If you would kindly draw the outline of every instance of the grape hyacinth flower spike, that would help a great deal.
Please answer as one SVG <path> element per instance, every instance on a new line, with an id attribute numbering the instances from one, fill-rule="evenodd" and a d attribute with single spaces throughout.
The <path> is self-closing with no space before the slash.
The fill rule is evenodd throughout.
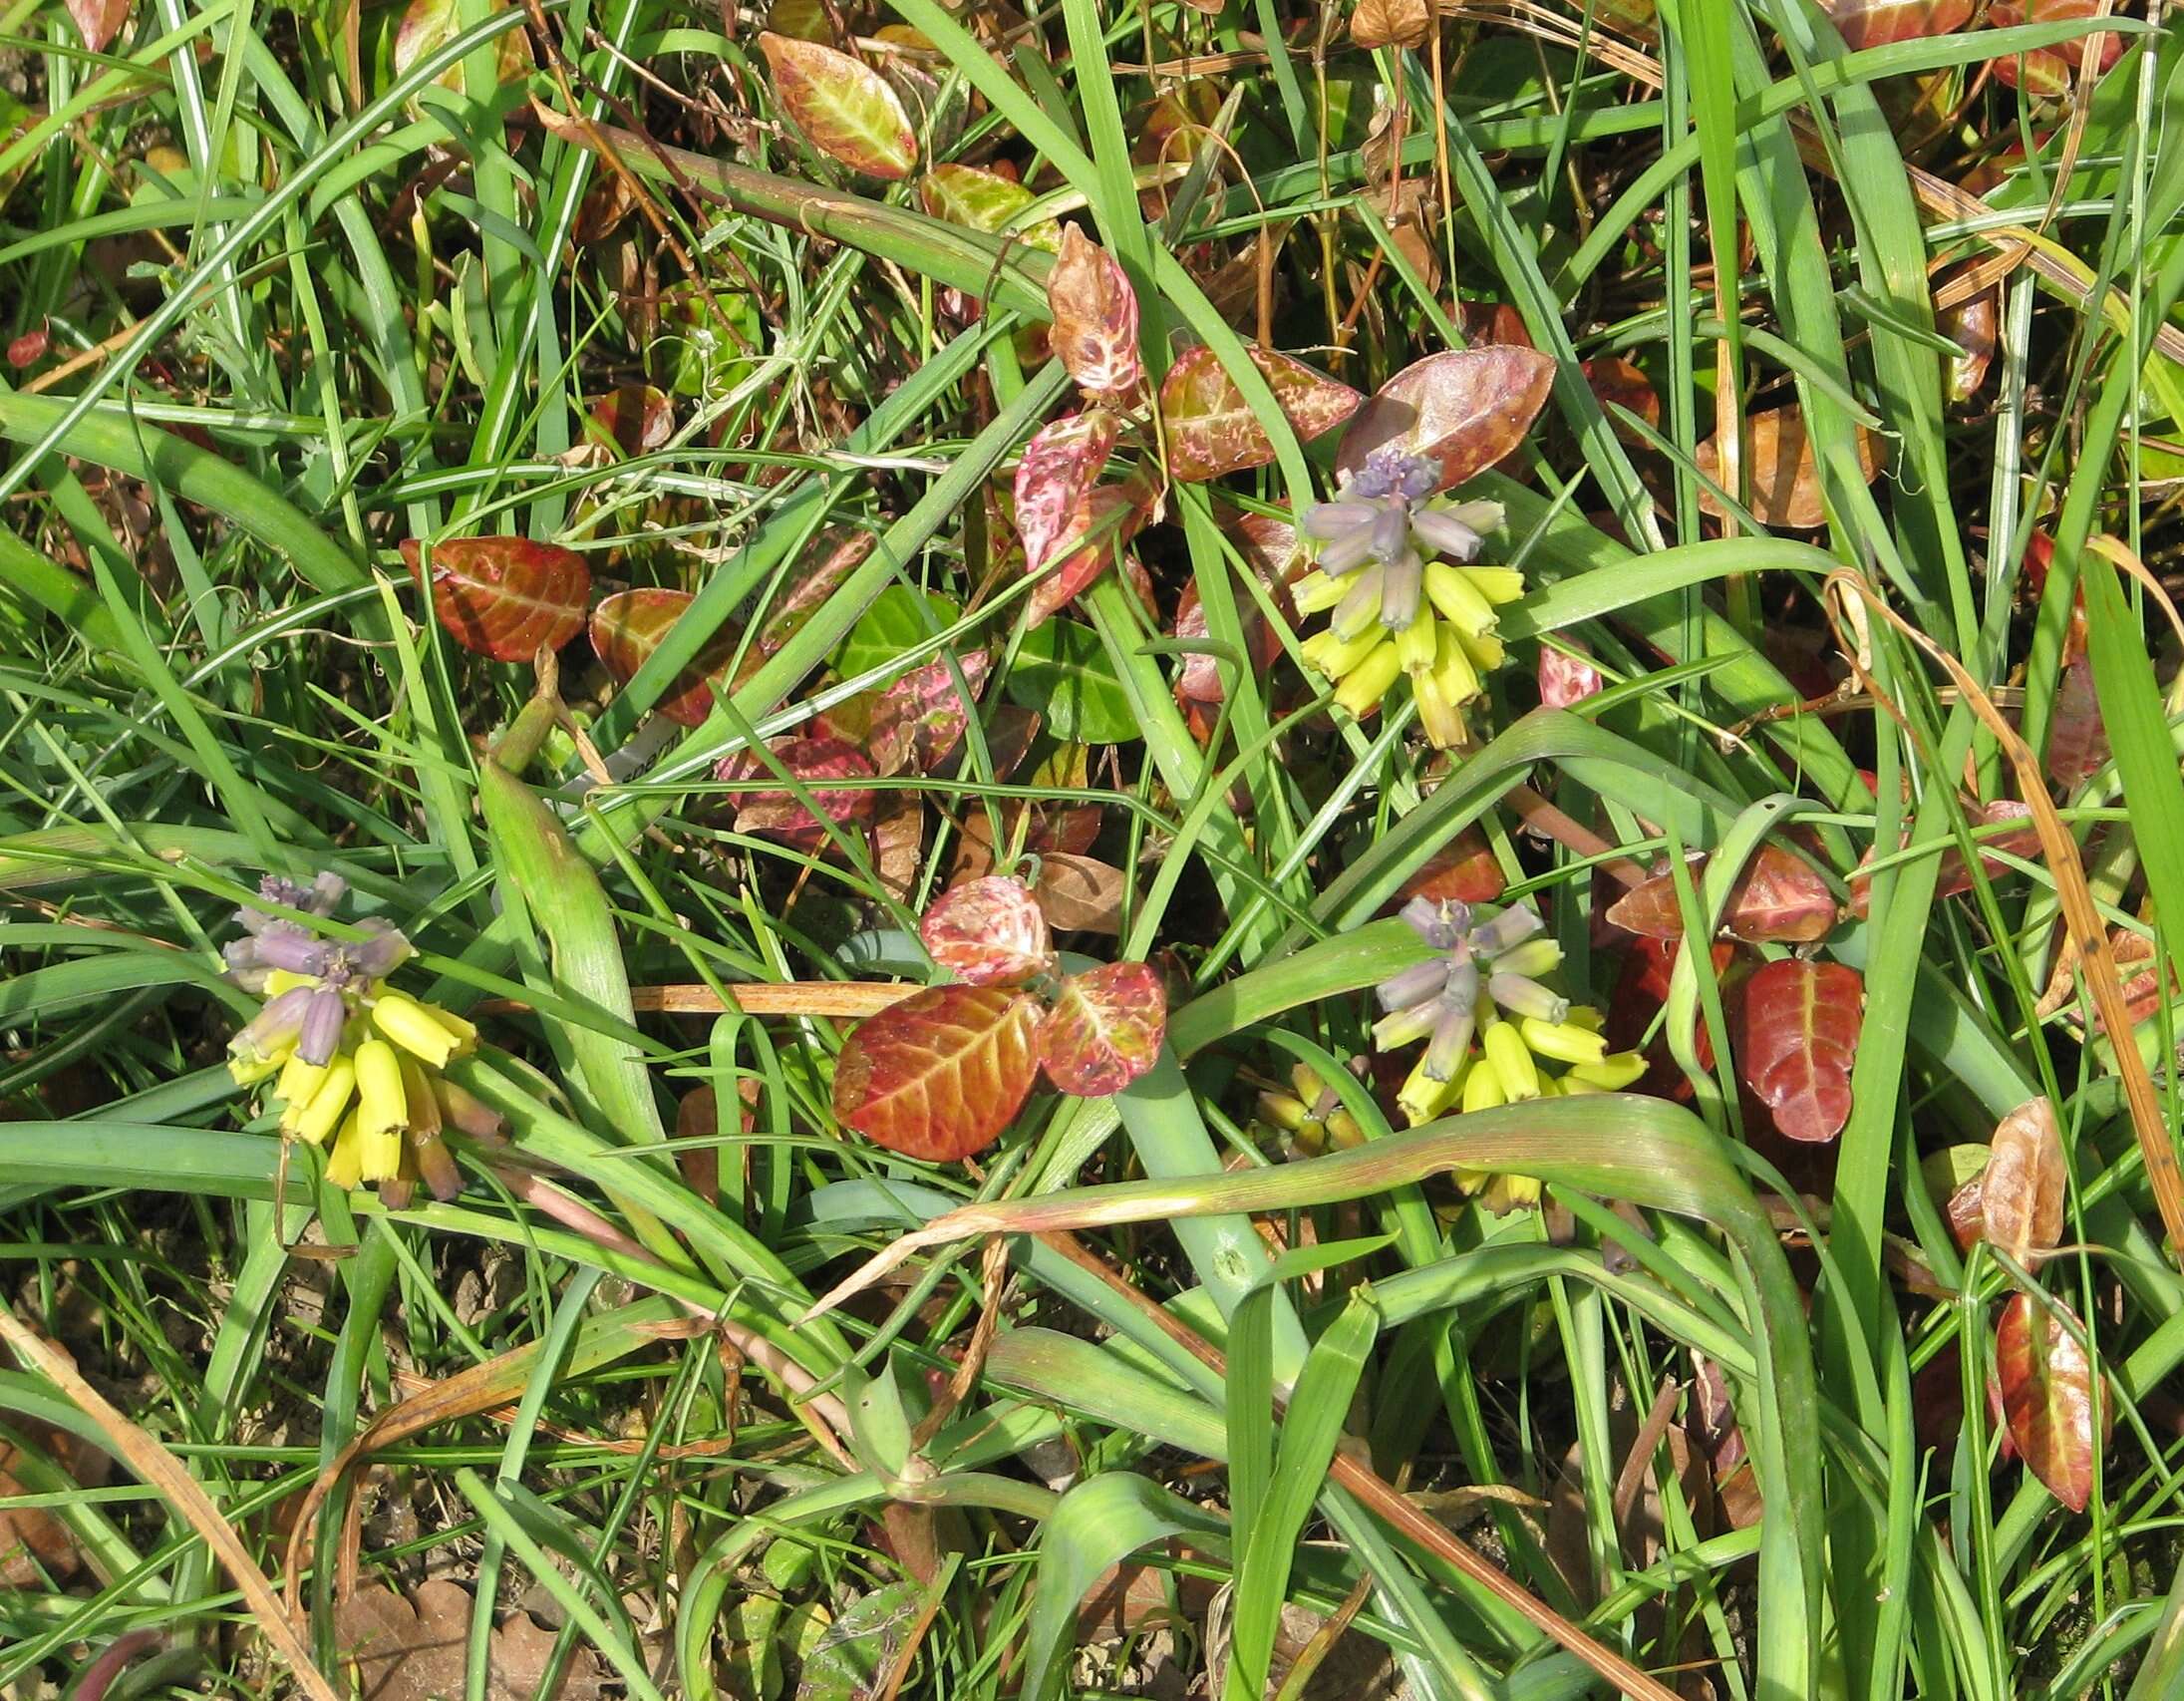
<path id="1" fill-rule="evenodd" d="M 475 1028 L 453 1012 L 393 990 L 385 981 L 415 950 L 400 929 L 377 917 L 361 923 L 361 940 L 323 940 L 298 921 L 247 905 L 234 915 L 245 934 L 222 950 L 231 981 L 266 1000 L 229 1044 L 229 1071 L 239 1086 L 272 1080 L 271 1097 L 281 1104 L 281 1136 L 317 1147 L 332 1141 L 327 1180 L 346 1189 L 376 1183 L 391 1203 L 406 1200 L 413 1179 L 422 1179 L 443 1201 L 461 1191 L 461 1178 L 441 1136 L 446 1124 L 480 1138 L 498 1133 L 498 1116 L 438 1072 L 475 1047 Z M 308 889 L 269 875 L 260 885 L 261 901 L 306 915 L 329 918 L 347 889 L 340 876 L 323 872 Z"/>
<path id="2" fill-rule="evenodd" d="M 1332 499 L 1305 513 L 1304 531 L 1321 543 L 1317 570 L 1294 589 L 1299 614 L 1333 610 L 1329 627 L 1303 645 L 1304 658 L 1337 683 L 1336 701 L 1361 716 L 1380 702 L 1401 674 L 1408 674 L 1426 735 L 1441 749 L 1465 742 L 1462 706 L 1482 693 L 1481 675 L 1504 660 L 1495 608 L 1522 595 L 1522 577 L 1514 568 L 1474 565 L 1487 533 L 1502 525 L 1503 508 L 1488 501 L 1429 507 L 1440 475 L 1436 462 L 1389 447 L 1374 452 Z"/>
<path id="3" fill-rule="evenodd" d="M 1383 1013 L 1374 1030 L 1375 1049 L 1391 1051 L 1424 1038 L 1426 1047 L 1399 1093 L 1398 1103 L 1413 1128 L 1457 1106 L 1465 1114 L 1538 1098 L 1622 1090 L 1643 1076 L 1646 1065 L 1636 1052 L 1608 1054 L 1600 1012 L 1571 1002 L 1546 982 L 1563 958 L 1537 911 L 1513 904 L 1489 916 L 1461 901 L 1418 898 L 1405 903 L 1400 916 L 1434 954 L 1380 983 L 1375 995 Z M 1507 1176 L 1494 1179 L 1488 1203 L 1502 1209 L 1537 1199 L 1537 1182 Z M 1456 1180 L 1470 1192 L 1489 1182 L 1483 1174 L 1459 1171 Z"/>

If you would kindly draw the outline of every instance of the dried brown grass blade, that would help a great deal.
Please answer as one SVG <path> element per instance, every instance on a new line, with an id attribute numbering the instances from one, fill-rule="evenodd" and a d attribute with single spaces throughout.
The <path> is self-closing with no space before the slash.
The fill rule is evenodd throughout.
<path id="1" fill-rule="evenodd" d="M 300 1689 L 316 1701 L 341 1701 L 339 1694 L 318 1668 L 267 1578 L 224 1518 L 172 1454 L 104 1399 L 71 1364 L 0 1302 L 0 1334 L 22 1362 L 47 1377 L 93 1420 L 115 1452 L 144 1481 L 156 1488 L 198 1533 L 238 1587 L 269 1643 L 289 1666 Z"/>
<path id="2" fill-rule="evenodd" d="M 2184 1184 L 2150 1073 L 2131 1039 L 2133 1028 L 2110 940 L 2091 895 L 2075 842 L 2053 807 L 2037 757 L 1957 659 L 1895 612 L 1852 570 L 1840 569 L 1830 575 L 1823 589 L 1840 641 L 1846 623 L 1862 637 L 1841 644 L 1867 689 L 1876 689 L 1865 667 L 1867 622 L 1876 614 L 1939 663 L 2009 758 L 2042 846 L 2065 925 L 2104 1027 L 2114 1040 L 2112 1049 L 2151 1187 L 2173 1249 L 2184 1257 Z"/>

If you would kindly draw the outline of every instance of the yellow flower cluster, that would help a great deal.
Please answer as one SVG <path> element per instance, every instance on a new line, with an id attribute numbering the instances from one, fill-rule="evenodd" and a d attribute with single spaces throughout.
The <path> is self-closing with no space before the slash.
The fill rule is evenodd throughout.
<path id="1" fill-rule="evenodd" d="M 1421 567 L 1422 601 L 1404 627 L 1393 632 L 1376 620 L 1346 637 L 1336 624 L 1303 642 L 1302 658 L 1338 684 L 1334 699 L 1354 715 L 1362 715 L 1381 702 L 1399 678 L 1407 673 L 1425 734 L 1438 749 L 1464 744 L 1468 734 L 1461 709 L 1483 693 L 1481 675 L 1502 666 L 1505 654 L 1495 608 L 1523 596 L 1522 576 L 1515 568 L 1429 562 Z M 1293 595 L 1300 615 L 1338 606 L 1351 589 L 1345 580 L 1318 571 L 1300 582 Z"/>
<path id="2" fill-rule="evenodd" d="M 1553 1022 L 1531 1017 L 1503 1018 L 1482 999 L 1476 1048 L 1467 1053 L 1446 1081 L 1431 1079 L 1422 1056 L 1399 1093 L 1399 1103 L 1411 1127 L 1430 1121 L 1454 1107 L 1466 1114 L 1539 1099 L 1621 1091 L 1633 1085 L 1646 1074 L 1646 1062 L 1638 1052 L 1607 1053 L 1601 1013 L 1587 1006 L 1573 1006 L 1564 1020 Z M 1484 1192 L 1488 1208 L 1503 1211 L 1536 1202 L 1541 1189 L 1536 1178 L 1460 1169 L 1454 1172 L 1455 1183 L 1467 1193 Z M 1561 1065 L 1561 1074 L 1550 1074 L 1542 1065 Z"/>
<path id="3" fill-rule="evenodd" d="M 228 1067 L 239 1085 L 272 1079 L 271 1096 L 283 1105 L 279 1125 L 283 1137 L 321 1148 L 331 1141 L 327 1181 L 346 1190 L 420 1175 L 440 1197 L 450 1197 L 461 1188 L 458 1174 L 441 1138 L 447 1124 L 472 1131 L 497 1125 L 497 1116 L 438 1071 L 475 1047 L 476 1029 L 463 1017 L 389 988 L 366 986 L 352 1005 L 333 1054 L 323 1065 L 308 1062 L 289 1035 L 262 1049 L 238 1040 Z M 316 977 L 274 969 L 265 979 L 269 1002 L 287 992 L 320 985 Z"/>

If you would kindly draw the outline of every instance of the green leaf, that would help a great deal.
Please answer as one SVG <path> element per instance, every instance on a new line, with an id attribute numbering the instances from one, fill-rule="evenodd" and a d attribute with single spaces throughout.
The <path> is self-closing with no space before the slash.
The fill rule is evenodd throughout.
<path id="1" fill-rule="evenodd" d="M 893 664 L 906 653 L 961 617 L 959 605 L 944 596 L 892 583 L 879 592 L 832 657 L 833 668 L 842 678 L 852 678 Z"/>
<path id="2" fill-rule="evenodd" d="M 1006 684 L 1010 701 L 1043 713 L 1048 731 L 1063 742 L 1125 743 L 1138 741 L 1143 734 L 1097 635 L 1091 628 L 1066 620 L 1052 620 L 1026 634 Z"/>
<path id="3" fill-rule="evenodd" d="M 832 159 L 866 174 L 887 179 L 907 177 L 919 159 L 916 138 L 899 98 L 884 78 L 855 57 L 818 43 L 769 33 L 761 35 L 759 44 L 775 77 L 776 92 L 781 104 L 812 146 Z"/>

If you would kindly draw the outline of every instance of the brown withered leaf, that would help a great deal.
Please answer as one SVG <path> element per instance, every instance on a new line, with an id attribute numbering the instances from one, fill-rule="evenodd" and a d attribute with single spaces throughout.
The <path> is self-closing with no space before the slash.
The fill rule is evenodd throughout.
<path id="1" fill-rule="evenodd" d="M 128 20 L 133 8 L 133 0 L 68 0 L 68 10 L 90 52 L 103 53 Z"/>
<path id="2" fill-rule="evenodd" d="M 1119 931 L 1120 905 L 1127 881 L 1121 869 L 1093 857 L 1066 852 L 1053 852 L 1041 856 L 1039 878 L 1034 888 L 1035 899 L 1051 926 L 1058 931 L 1088 931 L 1113 935 Z"/>
<path id="3" fill-rule="evenodd" d="M 1439 489 L 1456 486 L 1491 467 L 1518 448 L 1551 393 L 1554 361 L 1533 349 L 1499 346 L 1448 351 L 1427 357 L 1399 372 L 1358 411 L 1344 435 L 1337 459 L 1338 472 L 1348 475 L 1360 471 L 1373 451 L 1386 447 L 1437 462 Z"/>
<path id="4" fill-rule="evenodd" d="M 1800 409 L 1786 406 L 1746 417 L 1741 465 L 1748 484 L 1748 510 L 1762 525 L 1786 529 L 1817 529 L 1827 524 L 1816 457 Z M 1696 458 L 1701 471 L 1732 496 L 1737 495 L 1737 473 L 1724 467 L 1717 436 L 1699 445 Z M 1864 480 L 1870 485 L 1882 466 L 1881 442 L 1872 432 L 1857 427 L 1857 458 Z M 1701 508 L 1717 519 L 1726 518 L 1726 510 L 1711 491 L 1701 487 Z"/>
<path id="5" fill-rule="evenodd" d="M 2037 1096 L 2004 1116 L 1991 1141 L 1991 1157 L 1979 1183 L 1984 1238 L 2030 1269 L 2059 1243 L 2063 1226 L 2067 1171 L 2054 1109 L 2046 1098 Z"/>
<path id="6" fill-rule="evenodd" d="M 1351 19 L 1351 36 L 1356 45 L 1369 49 L 1393 46 L 1414 50 L 1424 45 L 1433 26 L 1427 0 L 1359 0 Z"/>

